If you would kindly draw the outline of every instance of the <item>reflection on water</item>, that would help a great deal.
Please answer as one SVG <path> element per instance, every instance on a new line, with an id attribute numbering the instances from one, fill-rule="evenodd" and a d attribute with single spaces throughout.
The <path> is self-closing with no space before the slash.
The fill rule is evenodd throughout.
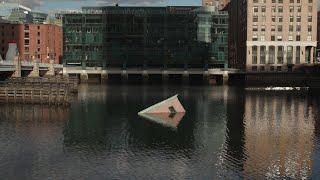
<path id="1" fill-rule="evenodd" d="M 300 97 L 285 94 L 281 96 L 274 94 L 263 95 L 255 93 L 246 95 L 245 112 L 245 150 L 247 158 L 244 167 L 245 174 L 250 175 L 255 174 L 259 169 L 259 175 L 274 178 L 287 177 L 297 179 L 307 178 L 311 175 L 312 157 L 314 145 L 314 141 L 315 113 L 316 109 L 311 104 L 310 98 L 304 96 Z"/>
<path id="2" fill-rule="evenodd" d="M 179 179 L 183 178 L 202 179 L 239 179 L 290 178 L 294 179 L 309 178 L 318 178 L 320 166 L 320 136 L 319 109 L 320 96 L 303 92 L 253 92 L 234 87 L 153 86 L 128 86 L 124 85 L 102 86 L 85 85 L 80 87 L 80 92 L 69 108 L 60 107 L 5 105 L 0 105 L 0 147 L 3 153 L 0 154 L 0 176 L 11 178 L 26 178 L 41 179 L 45 178 L 64 179 L 128 179 L 128 177 L 139 179 Z M 178 93 L 186 110 L 185 114 L 175 131 L 145 120 L 137 115 L 140 110 Z"/>
<path id="3" fill-rule="evenodd" d="M 221 162 L 223 162 L 225 167 L 220 175 L 229 174 L 235 175 L 239 177 L 253 177 L 258 179 L 265 178 L 282 178 L 303 179 L 319 175 L 314 175 L 313 161 L 319 161 L 320 154 L 315 153 L 315 143 L 319 143 L 317 137 L 315 137 L 315 126 L 320 123 L 318 118 L 319 96 L 313 97 L 306 94 L 287 92 L 246 92 L 243 98 L 237 97 L 238 101 L 235 104 L 228 102 L 228 113 L 226 149 L 221 154 Z M 238 105 L 243 104 L 243 108 L 237 109 L 232 105 Z"/>

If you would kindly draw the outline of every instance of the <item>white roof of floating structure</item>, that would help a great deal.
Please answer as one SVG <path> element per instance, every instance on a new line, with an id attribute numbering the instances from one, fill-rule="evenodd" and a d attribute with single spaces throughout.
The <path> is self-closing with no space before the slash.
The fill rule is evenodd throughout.
<path id="1" fill-rule="evenodd" d="M 162 125 L 167 127 L 176 128 L 178 128 L 177 127 L 184 116 L 185 114 L 185 110 L 178 98 L 178 95 L 175 95 L 150 107 L 144 110 L 139 112 L 138 115 L 142 117 Z"/>

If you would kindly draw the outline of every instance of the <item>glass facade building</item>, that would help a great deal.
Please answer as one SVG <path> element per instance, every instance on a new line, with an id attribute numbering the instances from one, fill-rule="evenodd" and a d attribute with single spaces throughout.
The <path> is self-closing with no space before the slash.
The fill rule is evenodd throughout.
<path id="1" fill-rule="evenodd" d="M 222 12 L 213 7 L 185 7 L 181 6 L 159 7 L 125 7 L 110 6 L 106 7 L 83 7 L 82 13 L 70 13 L 63 14 L 64 52 L 64 63 L 69 64 L 87 66 L 120 67 L 125 68 L 133 67 L 176 68 L 189 68 L 226 67 L 227 59 L 228 16 L 227 12 Z"/>
<path id="2" fill-rule="evenodd" d="M 29 8 L 21 5 L 22 4 L 16 3 L 0 2 L 0 18 L 13 22 L 20 23 L 32 23 L 41 24 L 45 22 L 48 16 L 48 14 L 39 12 L 35 12 L 33 11 Z"/>

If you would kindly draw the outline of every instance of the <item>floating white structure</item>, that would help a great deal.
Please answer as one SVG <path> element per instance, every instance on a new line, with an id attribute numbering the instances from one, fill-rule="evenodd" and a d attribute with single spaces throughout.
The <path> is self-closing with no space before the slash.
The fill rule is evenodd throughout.
<path id="1" fill-rule="evenodd" d="M 138 115 L 152 121 L 163 125 L 168 127 L 177 128 L 178 125 L 182 119 L 185 114 L 185 110 L 178 98 L 178 95 L 174 96 L 154 105 L 144 110 L 139 112 Z"/>

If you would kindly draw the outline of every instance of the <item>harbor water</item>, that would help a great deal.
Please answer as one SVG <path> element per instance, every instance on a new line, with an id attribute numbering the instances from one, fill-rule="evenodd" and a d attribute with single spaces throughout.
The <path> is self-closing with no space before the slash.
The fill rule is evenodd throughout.
<path id="1" fill-rule="evenodd" d="M 7 179 L 241 179 L 290 178 L 294 179 L 311 178 L 320 178 L 320 94 L 305 90 L 265 91 L 246 90 L 240 87 L 217 86 L 155 85 L 81 85 L 77 96 L 73 100 L 69 107 L 38 105 L 16 105 L 0 104 L 0 177 Z M 175 94 L 179 94 L 179 98 L 187 112 L 176 129 L 167 128 L 139 117 L 138 112 L 154 104 Z"/>

